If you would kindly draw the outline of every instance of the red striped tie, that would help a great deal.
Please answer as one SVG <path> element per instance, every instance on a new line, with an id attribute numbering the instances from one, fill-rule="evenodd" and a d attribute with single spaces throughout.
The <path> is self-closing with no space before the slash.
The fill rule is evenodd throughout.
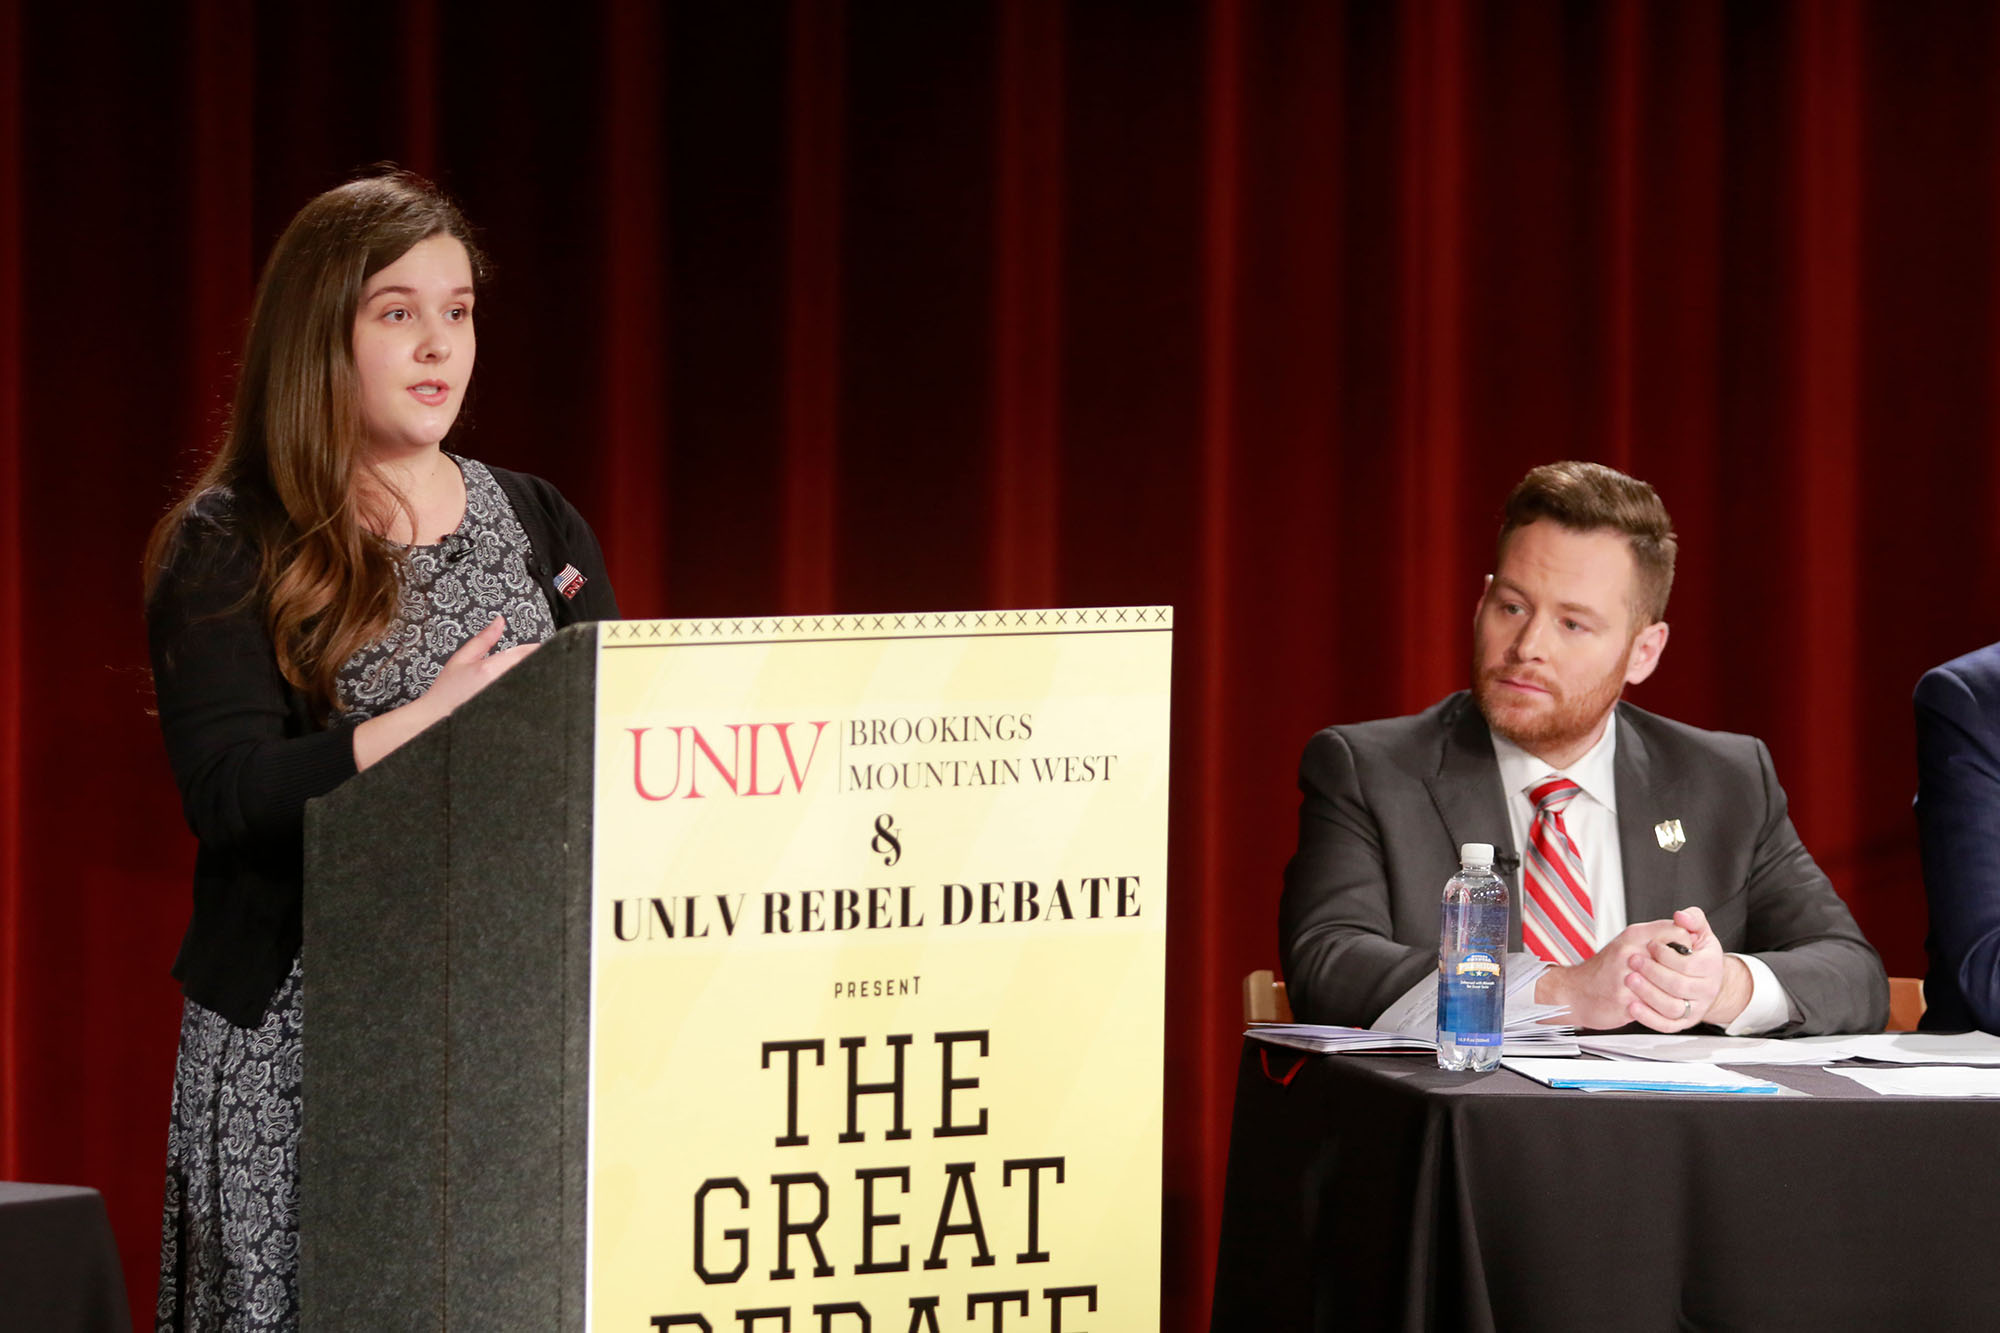
<path id="1" fill-rule="evenodd" d="M 1578 964 L 1595 952 L 1592 906 L 1576 845 L 1567 830 L 1561 812 L 1581 789 L 1573 781 L 1550 774 L 1527 788 L 1535 809 L 1524 870 L 1523 944 L 1537 956 L 1562 965 Z"/>

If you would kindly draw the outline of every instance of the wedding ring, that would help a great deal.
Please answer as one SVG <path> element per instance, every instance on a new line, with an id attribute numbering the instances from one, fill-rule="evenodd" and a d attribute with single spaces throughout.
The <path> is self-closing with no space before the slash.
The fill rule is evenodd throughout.
<path id="1" fill-rule="evenodd" d="M 1683 1013 L 1681 1017 L 1685 1019 L 1689 1017 L 1691 1013 L 1692 1004 L 1691 999 L 1686 999 L 1684 1003 Z"/>

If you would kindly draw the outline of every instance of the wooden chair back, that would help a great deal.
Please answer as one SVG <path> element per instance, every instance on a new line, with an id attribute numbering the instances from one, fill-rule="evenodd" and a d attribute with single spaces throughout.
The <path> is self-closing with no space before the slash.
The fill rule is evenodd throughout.
<path id="1" fill-rule="evenodd" d="M 1888 981 L 1890 990 L 1890 1011 L 1885 1030 L 1892 1032 L 1915 1031 L 1926 1007 L 1921 978 L 1890 977 Z"/>
<path id="2" fill-rule="evenodd" d="M 1243 982 L 1243 1003 L 1245 1024 L 1266 1023 L 1291 1023 L 1293 1018 L 1284 981 L 1276 979 L 1273 970 L 1259 969 L 1247 974 Z"/>

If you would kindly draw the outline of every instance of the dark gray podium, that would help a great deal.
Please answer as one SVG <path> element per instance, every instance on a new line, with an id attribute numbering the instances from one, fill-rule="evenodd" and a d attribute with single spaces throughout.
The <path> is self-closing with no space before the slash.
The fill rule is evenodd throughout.
<path id="1" fill-rule="evenodd" d="M 306 1330 L 581 1330 L 583 1322 L 595 628 L 568 629 L 448 719 L 309 809 L 304 936 L 304 1132 L 301 1161 L 302 1297 Z"/>

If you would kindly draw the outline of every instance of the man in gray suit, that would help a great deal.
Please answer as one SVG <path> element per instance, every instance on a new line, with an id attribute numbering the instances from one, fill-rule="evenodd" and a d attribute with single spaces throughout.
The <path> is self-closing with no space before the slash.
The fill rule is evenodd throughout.
<path id="1" fill-rule="evenodd" d="M 1879 1030 L 1887 1017 L 1887 983 L 1879 959 L 1796 834 L 1765 746 L 1753 738 L 1687 727 L 1619 702 L 1623 687 L 1648 678 L 1669 639 L 1664 616 L 1677 544 L 1666 510 L 1650 486 L 1596 463 L 1562 462 L 1533 469 L 1507 500 L 1497 555 L 1475 615 L 1472 686 L 1417 715 L 1323 730 L 1309 742 L 1302 760 L 1299 848 L 1287 868 L 1280 923 L 1282 960 L 1292 1007 L 1302 1021 L 1364 1026 L 1436 968 L 1440 897 L 1463 842 L 1493 843 L 1514 904 L 1510 941 L 1555 963 L 1537 982 L 1537 1000 L 1567 1005 L 1577 1026 L 1600 1030 L 1635 1023 L 1666 1033 L 1708 1024 L 1730 1033 L 1797 1034 Z"/>

